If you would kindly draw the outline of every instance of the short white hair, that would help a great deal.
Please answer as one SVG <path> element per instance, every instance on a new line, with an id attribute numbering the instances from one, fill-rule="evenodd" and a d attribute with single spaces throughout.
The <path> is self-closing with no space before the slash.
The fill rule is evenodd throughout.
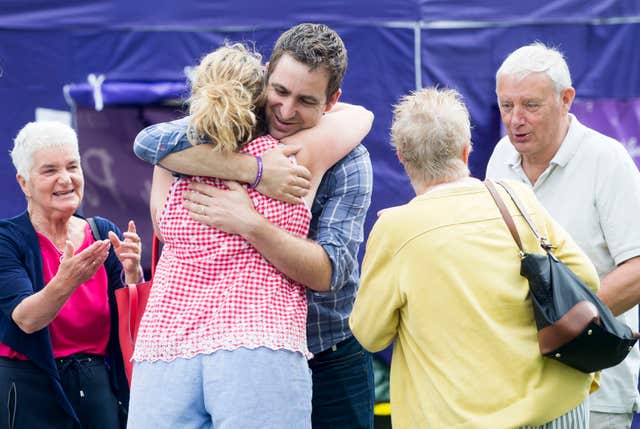
<path id="1" fill-rule="evenodd" d="M 394 116 L 391 131 L 391 144 L 400 151 L 404 167 L 410 178 L 424 184 L 454 181 L 469 175 L 469 170 L 462 158 L 463 149 L 471 143 L 470 119 L 469 114 L 460 94 L 452 89 L 424 88 L 401 98 L 400 103 L 394 106 Z"/>
<path id="2" fill-rule="evenodd" d="M 560 94 L 564 90 L 572 85 L 570 72 L 566 61 L 562 52 L 554 48 L 547 46 L 539 41 L 531 44 L 521 47 L 514 51 L 507 57 L 499 68 L 496 73 L 496 84 L 501 76 L 508 75 L 521 79 L 532 73 L 542 72 L 548 76 L 553 84 L 556 94 Z"/>
<path id="3" fill-rule="evenodd" d="M 29 174 L 34 162 L 34 154 L 42 149 L 57 147 L 66 147 L 70 148 L 79 156 L 78 142 L 76 132 L 69 126 L 58 122 L 50 121 L 28 122 L 19 132 L 15 138 L 13 148 L 10 152 L 11 158 L 17 173 L 27 181 L 29 180 Z"/>

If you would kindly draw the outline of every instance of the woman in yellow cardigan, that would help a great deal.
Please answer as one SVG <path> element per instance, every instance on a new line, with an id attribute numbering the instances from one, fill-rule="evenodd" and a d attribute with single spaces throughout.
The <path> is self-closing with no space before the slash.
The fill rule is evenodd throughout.
<path id="1" fill-rule="evenodd" d="M 391 407 L 393 428 L 515 428 L 529 426 L 588 428 L 588 395 L 594 377 L 540 355 L 531 301 L 528 297 L 528 281 L 521 276 L 518 250 L 494 202 L 482 182 L 470 177 L 467 162 L 471 150 L 469 114 L 458 93 L 448 89 L 424 89 L 403 98 L 395 108 L 392 130 L 392 143 L 417 195 L 406 205 L 383 211 L 368 238 L 360 288 L 350 320 L 351 329 L 363 346 L 371 351 L 379 351 L 395 340 L 391 370 Z M 557 247 L 555 254 L 595 291 L 599 285 L 598 275 L 589 260 L 563 229 L 555 223 L 538 202 L 530 188 L 514 182 L 513 187 L 538 227 Z M 528 228 L 506 194 L 502 191 L 528 251 L 539 248 L 532 234 L 525 234 Z"/>

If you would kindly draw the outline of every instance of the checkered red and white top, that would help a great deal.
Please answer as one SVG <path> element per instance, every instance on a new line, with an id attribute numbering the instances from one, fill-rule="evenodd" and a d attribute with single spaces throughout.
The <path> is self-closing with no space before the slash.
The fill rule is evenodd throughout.
<path id="1" fill-rule="evenodd" d="M 219 179 L 197 177 L 177 179 L 172 186 L 158 225 L 166 242 L 154 277 L 150 296 L 139 330 L 133 360 L 170 361 L 178 357 L 189 358 L 199 354 L 208 354 L 220 349 L 231 350 L 241 347 L 252 348 L 263 347 L 296 351 L 310 357 L 306 341 L 306 322 L 307 310 L 305 288 L 287 278 L 261 256 L 258 251 L 238 235 L 231 235 L 201 224 L 192 219 L 183 205 L 183 194 L 193 180 L 225 188 Z M 295 235 L 303 237 L 307 235 L 311 215 L 305 204 L 292 205 L 274 200 L 246 188 L 258 212 L 271 222 Z M 279 143 L 269 135 L 255 139 L 243 148 L 243 152 L 258 156 Z"/>

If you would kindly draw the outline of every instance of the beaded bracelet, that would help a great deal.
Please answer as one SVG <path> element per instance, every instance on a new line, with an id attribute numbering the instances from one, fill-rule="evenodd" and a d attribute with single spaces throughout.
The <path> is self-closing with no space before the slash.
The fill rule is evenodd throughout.
<path id="1" fill-rule="evenodd" d="M 257 164 L 257 173 L 254 181 L 249 186 L 250 189 L 255 189 L 260 183 L 262 178 L 263 170 L 263 162 L 261 157 L 259 156 L 255 156 Z"/>

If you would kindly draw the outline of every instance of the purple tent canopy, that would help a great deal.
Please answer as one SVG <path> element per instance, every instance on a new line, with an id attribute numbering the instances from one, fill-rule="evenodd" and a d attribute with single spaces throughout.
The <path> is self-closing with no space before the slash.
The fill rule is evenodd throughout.
<path id="1" fill-rule="evenodd" d="M 102 99 L 103 105 L 161 105 L 181 103 L 184 98 L 188 95 L 188 89 L 184 81 L 168 82 L 129 82 L 109 81 L 103 83 L 97 88 L 89 83 L 84 83 L 70 84 L 65 86 L 65 92 L 77 107 L 96 107 L 96 92 L 99 92 Z"/>

